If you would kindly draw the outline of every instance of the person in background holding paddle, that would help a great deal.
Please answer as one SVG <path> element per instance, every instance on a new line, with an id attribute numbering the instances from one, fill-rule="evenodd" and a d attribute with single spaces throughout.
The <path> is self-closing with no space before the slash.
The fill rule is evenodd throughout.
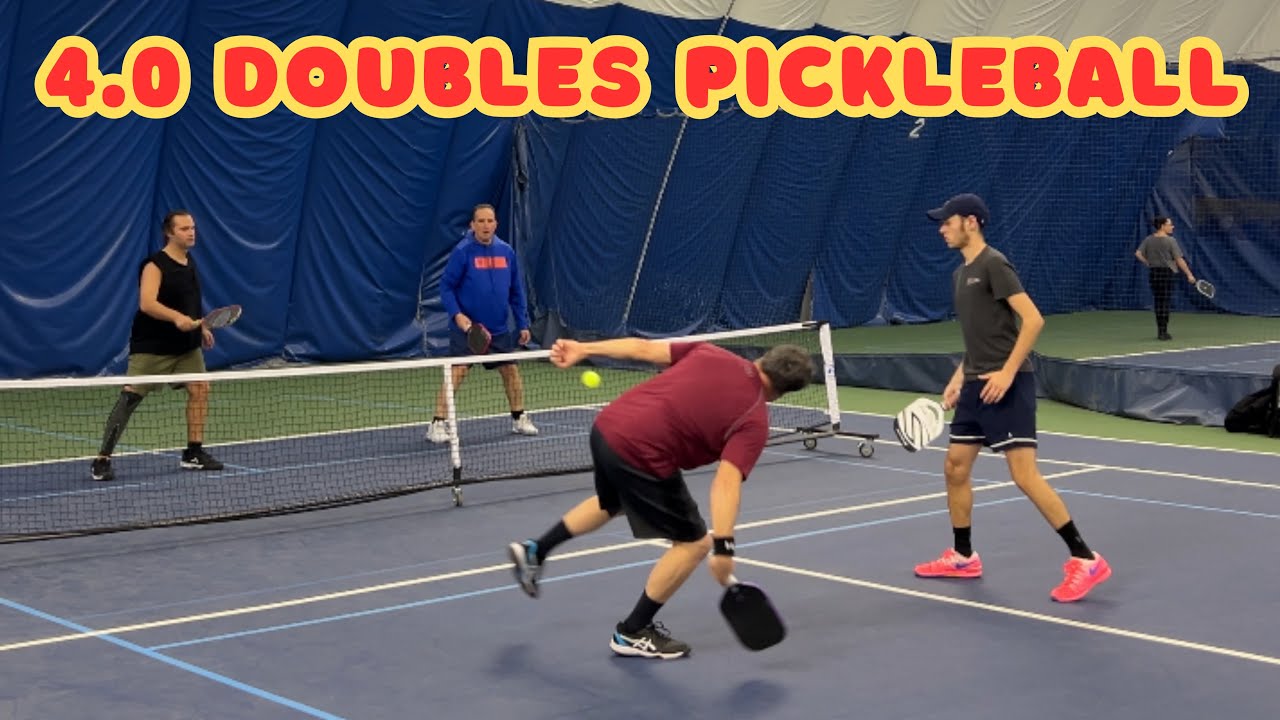
<path id="1" fill-rule="evenodd" d="M 517 581 L 528 596 L 538 597 L 538 583 L 547 555 L 562 542 L 597 530 L 620 513 L 625 513 L 635 537 L 668 539 L 673 544 L 657 562 L 633 611 L 614 628 L 609 647 L 619 655 L 672 660 L 690 654 L 689 645 L 674 638 L 653 618 L 710 551 L 709 570 L 722 587 L 733 584 L 734 531 L 739 505 L 740 487 L 755 466 L 770 433 L 767 402 L 806 386 L 815 376 L 814 362 L 804 350 L 794 345 L 777 345 L 754 363 L 712 344 L 652 341 L 626 338 L 588 343 L 559 339 L 550 350 L 551 363 L 565 369 L 591 356 L 640 361 L 666 368 L 659 375 L 629 389 L 599 412 L 589 439 L 595 472 L 595 495 L 576 505 L 540 538 L 510 543 L 508 551 Z M 710 491 L 711 535 L 681 473 L 719 460 Z"/>
<path id="2" fill-rule="evenodd" d="M 214 340 L 211 330 L 200 323 L 202 300 L 196 263 L 190 252 L 196 242 L 196 222 L 187 210 L 173 210 L 165 215 L 162 226 L 166 242 L 164 248 L 148 257 L 140 268 L 139 308 L 133 319 L 127 375 L 153 375 L 199 373 L 206 371 L 202 349 L 213 348 Z M 206 381 L 185 383 L 188 396 L 186 410 L 188 445 L 181 457 L 180 468 L 196 470 L 220 470 L 224 466 L 203 448 L 203 436 L 208 407 L 209 385 Z M 98 455 L 91 463 L 92 480 L 109 481 L 115 478 L 110 457 L 133 412 L 153 385 L 126 385 L 109 416 Z"/>
<path id="3" fill-rule="evenodd" d="M 468 231 L 452 251 L 440 282 L 441 299 L 450 319 L 450 356 L 464 356 L 489 352 L 511 352 L 529 342 L 530 335 L 525 292 L 514 249 L 496 235 L 497 222 L 494 207 L 488 203 L 474 206 Z M 502 379 L 512 418 L 512 433 L 533 436 L 539 431 L 523 409 L 523 386 L 519 368 L 513 361 L 498 361 L 483 363 L 485 369 L 497 369 Z M 446 423 L 447 401 L 443 382 L 437 398 L 435 411 L 426 436 L 431 443 L 445 443 L 450 440 Z M 470 365 L 454 365 L 452 379 L 455 395 L 468 373 Z M 473 352 L 468 343 L 468 334 L 485 336 L 487 330 L 487 346 Z M 516 332 L 510 332 L 508 311 L 515 317 Z"/>
<path id="4" fill-rule="evenodd" d="M 1064 567 L 1064 580 L 1049 593 L 1057 602 L 1075 602 L 1112 575 L 1108 562 L 1085 544 L 1063 501 L 1038 470 L 1036 458 L 1036 383 L 1028 357 L 1045 322 L 1007 258 L 985 242 L 984 229 L 990 218 L 986 203 L 977 195 L 963 194 L 950 198 L 942 207 L 926 212 L 929 219 L 939 223 L 939 231 L 949 248 L 959 251 L 964 259 L 952 278 L 956 315 L 963 334 L 965 355 L 943 392 L 943 408 L 956 408 L 944 468 L 947 500 L 955 543 L 937 559 L 915 566 L 915 575 L 928 578 L 979 578 L 983 571 L 981 559 L 971 546 L 971 520 L 973 504 L 972 467 L 983 445 L 1004 454 L 1011 478 L 1066 543 L 1070 556 Z"/>
<path id="5" fill-rule="evenodd" d="M 1151 221 L 1155 231 L 1144 239 L 1135 253 L 1136 258 L 1149 268 L 1149 277 L 1158 331 L 1158 340 L 1164 341 L 1173 340 L 1168 331 L 1174 273 L 1180 270 L 1191 284 L 1196 284 L 1196 278 L 1186 262 L 1178 242 L 1172 235 L 1174 224 L 1169 217 L 1158 216 Z"/>

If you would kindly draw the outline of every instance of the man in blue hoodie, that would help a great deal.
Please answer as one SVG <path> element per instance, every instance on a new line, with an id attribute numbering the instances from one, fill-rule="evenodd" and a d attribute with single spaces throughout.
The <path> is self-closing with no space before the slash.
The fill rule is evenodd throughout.
<path id="1" fill-rule="evenodd" d="M 497 222 L 494 206 L 480 203 L 473 210 L 470 229 L 452 251 L 441 280 L 441 299 L 450 318 L 450 354 L 454 356 L 470 355 L 465 335 L 473 323 L 481 323 L 492 335 L 490 352 L 511 352 L 528 343 L 530 336 L 526 299 L 514 249 L 496 235 Z M 513 361 L 496 361 L 482 364 L 487 369 L 497 369 L 502 378 L 512 417 L 512 433 L 537 436 L 538 430 L 523 409 L 523 388 L 518 366 Z M 434 416 L 427 433 L 427 440 L 434 443 L 448 443 L 446 395 L 443 386 L 438 395 Z M 468 365 L 453 366 L 453 387 L 456 395 L 469 370 Z M 511 332 L 508 311 L 515 317 L 516 331 Z"/>

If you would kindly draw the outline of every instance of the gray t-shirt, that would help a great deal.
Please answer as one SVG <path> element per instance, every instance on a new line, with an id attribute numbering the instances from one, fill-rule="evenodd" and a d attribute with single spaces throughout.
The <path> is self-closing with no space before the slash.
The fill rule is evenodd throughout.
<path id="1" fill-rule="evenodd" d="M 964 375 L 966 380 L 975 380 L 979 375 L 1002 370 L 1016 343 L 1019 331 L 1017 316 L 1006 299 L 1024 291 L 1016 272 L 1006 257 L 988 245 L 970 264 L 958 266 L 953 275 L 954 298 L 956 314 L 961 325 L 965 348 Z M 1030 370 L 1031 366 L 1028 359 L 1019 370 Z"/>
<path id="2" fill-rule="evenodd" d="M 1184 256 L 1174 236 L 1151 234 L 1143 240 L 1138 250 L 1147 261 L 1148 265 L 1153 268 L 1167 268 L 1171 270 L 1177 270 L 1176 261 Z"/>

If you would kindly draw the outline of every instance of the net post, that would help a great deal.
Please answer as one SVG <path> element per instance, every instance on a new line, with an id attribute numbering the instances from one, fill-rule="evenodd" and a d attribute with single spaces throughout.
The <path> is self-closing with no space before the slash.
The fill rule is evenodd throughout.
<path id="1" fill-rule="evenodd" d="M 834 353 L 829 322 L 822 321 L 819 325 L 818 332 L 823 366 L 822 372 L 826 393 L 828 414 L 833 432 L 839 432 L 841 419 L 834 361 Z"/>
<path id="2" fill-rule="evenodd" d="M 452 375 L 454 365 L 450 362 L 446 362 L 443 366 L 443 384 L 446 402 L 446 427 L 448 432 L 454 497 L 459 498 L 459 486 L 462 476 L 461 467 L 460 442 L 457 427 L 455 391 Z"/>

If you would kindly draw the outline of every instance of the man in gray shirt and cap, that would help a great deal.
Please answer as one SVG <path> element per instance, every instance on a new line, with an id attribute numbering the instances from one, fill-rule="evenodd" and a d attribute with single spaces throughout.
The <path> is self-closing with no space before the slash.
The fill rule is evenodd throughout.
<path id="1" fill-rule="evenodd" d="M 1049 593 L 1058 602 L 1077 602 L 1112 574 L 1107 560 L 1087 547 L 1062 500 L 1039 472 L 1036 459 L 1036 383 L 1028 357 L 1045 322 L 1007 258 L 985 242 L 984 229 L 991 217 L 984 201 L 975 194 L 961 194 L 926 214 L 937 223 L 947 246 L 960 252 L 965 262 L 953 274 L 955 309 L 962 331 L 966 354 L 943 392 L 943 408 L 955 408 L 944 469 L 948 505 L 955 543 L 937 559 L 915 566 L 917 577 L 977 578 L 982 575 L 982 559 L 973 551 L 970 531 L 973 503 L 971 469 L 983 445 L 1004 454 L 1013 481 L 1065 541 L 1071 556 L 1064 566 L 1064 580 Z"/>
<path id="2" fill-rule="evenodd" d="M 1155 232 L 1145 238 L 1134 255 L 1149 268 L 1149 281 L 1152 292 L 1158 332 L 1157 339 L 1164 341 L 1173 340 L 1168 331 L 1172 291 L 1175 272 L 1180 270 L 1191 284 L 1196 284 L 1196 279 L 1186 262 L 1178 242 L 1172 235 L 1174 224 L 1169 217 L 1157 216 L 1152 223 Z"/>

